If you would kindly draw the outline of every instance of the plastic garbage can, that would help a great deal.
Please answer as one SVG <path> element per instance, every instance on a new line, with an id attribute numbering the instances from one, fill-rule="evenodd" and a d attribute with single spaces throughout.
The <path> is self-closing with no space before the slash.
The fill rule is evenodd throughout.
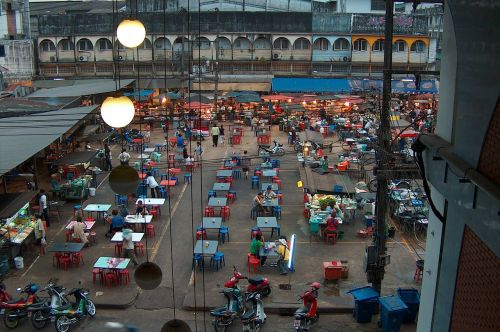
<path id="1" fill-rule="evenodd" d="M 348 293 L 349 293 L 354 297 L 355 303 L 355 307 L 353 315 L 358 323 L 366 323 L 371 322 L 373 313 L 378 303 L 379 296 L 378 292 L 369 286 L 364 287 L 351 289 Z"/>
<path id="2" fill-rule="evenodd" d="M 24 262 L 23 257 L 19 256 L 17 257 L 15 257 L 14 260 L 15 265 L 16 269 L 23 269 L 24 267 Z"/>
<path id="3" fill-rule="evenodd" d="M 6 275 L 9 271 L 9 260 L 8 256 L 0 256 L 0 276 L 2 276 Z"/>
<path id="4" fill-rule="evenodd" d="M 392 295 L 388 296 L 379 298 L 381 308 L 379 325 L 383 328 L 384 332 L 396 332 L 400 331 L 400 327 L 403 321 L 403 319 L 408 309 L 406 305 L 400 298 L 398 295 Z"/>
<path id="5" fill-rule="evenodd" d="M 418 290 L 414 288 L 398 288 L 397 293 L 403 302 L 407 305 L 408 309 L 404 316 L 403 320 L 403 324 L 411 324 L 415 323 L 418 313 L 420 301 L 420 296 Z"/>
<path id="6" fill-rule="evenodd" d="M 89 196 L 92 197 L 94 197 L 96 193 L 96 188 L 88 188 L 89 192 Z"/>

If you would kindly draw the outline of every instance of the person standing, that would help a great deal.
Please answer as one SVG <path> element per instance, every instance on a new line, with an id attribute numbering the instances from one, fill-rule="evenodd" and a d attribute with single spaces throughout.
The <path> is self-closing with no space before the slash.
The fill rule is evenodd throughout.
<path id="1" fill-rule="evenodd" d="M 159 196 L 157 192 L 158 188 L 158 184 L 151 172 L 147 172 L 146 184 L 150 189 L 152 198 L 157 198 L 155 197 Z"/>
<path id="2" fill-rule="evenodd" d="M 36 218 L 37 219 L 35 223 L 34 232 L 36 243 L 40 248 L 40 256 L 44 255 L 45 253 L 45 246 L 47 245 L 46 238 L 46 234 L 44 225 L 40 215 L 37 215 Z"/>
<path id="3" fill-rule="evenodd" d="M 213 141 L 213 146 L 216 147 L 218 146 L 218 140 L 219 138 L 220 130 L 216 123 L 214 123 L 214 125 L 211 130 L 212 137 Z"/>
<path id="4" fill-rule="evenodd" d="M 132 239 L 132 235 L 133 231 L 129 228 L 125 228 L 122 233 L 123 239 L 123 257 L 131 259 L 135 268 L 138 264 L 137 257 L 136 257 L 134 249 L 134 244 Z"/>
<path id="5" fill-rule="evenodd" d="M 219 133 L 220 141 L 221 145 L 224 145 L 225 139 L 225 130 L 222 124 L 221 124 L 219 129 Z"/>
<path id="6" fill-rule="evenodd" d="M 181 133 L 178 133 L 177 138 L 177 147 L 181 152 L 184 147 L 184 139 Z"/>
<path id="7" fill-rule="evenodd" d="M 280 270 L 280 274 L 282 275 L 286 275 L 287 274 L 288 264 L 290 253 L 287 243 L 285 239 L 279 239 L 278 246 L 277 250 L 276 251 L 280 257 L 279 258 L 278 262 L 278 266 Z"/>
<path id="8" fill-rule="evenodd" d="M 245 180 L 246 179 L 248 179 L 249 169 L 249 168 L 251 161 L 247 154 L 248 153 L 247 150 L 243 150 L 243 155 L 240 161 L 240 165 L 241 165 Z"/>
<path id="9" fill-rule="evenodd" d="M 129 163 L 130 157 L 131 159 L 130 154 L 127 153 L 126 149 L 122 149 L 122 151 L 119 155 L 118 158 L 122 166 L 123 165 L 128 165 Z"/>
<path id="10" fill-rule="evenodd" d="M 105 166 L 105 170 L 107 171 L 111 171 L 112 170 L 111 155 L 110 149 L 107 143 L 105 144 L 104 145 Z"/>
<path id="11" fill-rule="evenodd" d="M 41 215 L 43 219 L 46 223 L 47 228 L 48 227 L 50 226 L 50 222 L 49 218 L 47 200 L 47 196 L 45 190 L 44 188 L 40 189 L 39 202 L 40 209 Z"/>
<path id="12" fill-rule="evenodd" d="M 196 162 L 201 162 L 202 158 L 203 148 L 202 150 L 201 142 L 197 142 L 197 146 L 195 148 L 194 153 L 195 151 L 194 157 Z"/>

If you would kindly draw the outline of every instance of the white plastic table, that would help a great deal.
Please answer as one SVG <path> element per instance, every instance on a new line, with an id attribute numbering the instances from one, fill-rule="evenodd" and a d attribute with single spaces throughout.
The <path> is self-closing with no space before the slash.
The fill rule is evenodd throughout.
<path id="1" fill-rule="evenodd" d="M 143 199 L 138 199 L 136 202 L 137 205 L 139 201 L 142 201 L 144 205 L 164 205 L 165 203 L 165 199 L 163 198 L 147 198 Z"/>
<path id="2" fill-rule="evenodd" d="M 116 232 L 112 238 L 111 241 L 114 242 L 122 242 L 123 240 L 123 232 Z M 136 232 L 132 233 L 132 242 L 140 242 L 142 239 L 144 235 L 144 233 L 134 233 Z"/>
<path id="3" fill-rule="evenodd" d="M 92 215 L 93 212 L 96 212 L 97 216 L 96 215 L 96 220 L 99 220 L 99 217 L 103 216 L 105 212 L 106 212 L 110 209 L 112 205 L 108 204 L 89 204 L 82 210 L 84 211 L 91 215 Z"/>

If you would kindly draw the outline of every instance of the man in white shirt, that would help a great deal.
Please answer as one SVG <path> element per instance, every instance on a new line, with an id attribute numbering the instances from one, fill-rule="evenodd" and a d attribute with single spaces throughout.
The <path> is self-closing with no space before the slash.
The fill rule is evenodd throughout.
<path id="1" fill-rule="evenodd" d="M 39 204 L 42 217 L 46 222 L 46 226 L 49 227 L 50 225 L 49 217 L 48 213 L 47 198 L 44 188 L 40 190 L 39 200 Z"/>
<path id="2" fill-rule="evenodd" d="M 124 228 L 122 233 L 123 239 L 123 257 L 126 258 L 130 258 L 134 265 L 134 267 L 138 265 L 138 262 L 135 253 L 134 248 L 134 244 L 132 238 L 132 230 L 128 228 Z"/>
<path id="3" fill-rule="evenodd" d="M 214 122 L 214 125 L 211 130 L 212 137 L 213 141 L 213 146 L 216 147 L 218 146 L 218 143 L 220 131 L 219 127 Z"/>
<path id="4" fill-rule="evenodd" d="M 146 183 L 146 184 L 150 189 L 152 198 L 156 198 L 158 193 L 157 194 L 158 188 L 158 184 L 151 172 L 147 172 Z"/>
<path id="5" fill-rule="evenodd" d="M 128 165 L 129 163 L 130 158 L 131 158 L 130 154 L 127 153 L 125 149 L 122 149 L 122 151 L 119 155 L 118 157 L 121 164 L 122 165 Z"/>

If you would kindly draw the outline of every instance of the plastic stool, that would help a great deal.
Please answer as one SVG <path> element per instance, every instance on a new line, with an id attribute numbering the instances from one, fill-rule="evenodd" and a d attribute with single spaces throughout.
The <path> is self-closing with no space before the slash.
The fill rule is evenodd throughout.
<path id="1" fill-rule="evenodd" d="M 109 286 L 110 287 L 114 286 L 118 284 L 118 280 L 117 276 L 115 272 L 109 272 L 105 274 L 105 286 Z"/>
<path id="2" fill-rule="evenodd" d="M 260 179 L 262 176 L 262 171 L 255 170 L 254 172 L 254 176 L 258 176 Z"/>
<path id="3" fill-rule="evenodd" d="M 281 219 L 281 213 L 282 211 L 281 206 L 274 206 L 273 209 L 273 214 L 277 219 Z"/>
<path id="4" fill-rule="evenodd" d="M 252 176 L 251 181 L 252 188 L 253 190 L 255 185 L 258 189 L 259 187 L 260 180 L 258 176 Z"/>
<path id="5" fill-rule="evenodd" d="M 201 230 L 196 232 L 196 239 L 199 240 L 204 240 L 208 237 L 207 236 L 206 230 Z"/>
<path id="6" fill-rule="evenodd" d="M 71 239 L 73 231 L 71 230 L 66 230 L 65 233 L 66 238 L 66 242 L 71 242 Z"/>
<path id="7" fill-rule="evenodd" d="M 325 241 L 328 245 L 329 244 L 329 240 L 332 239 L 332 244 L 335 245 L 336 243 L 337 234 L 335 233 L 325 233 Z"/>
<path id="8" fill-rule="evenodd" d="M 123 245 L 124 244 L 119 242 L 115 244 L 115 256 L 120 257 L 121 257 L 122 253 Z"/>
<path id="9" fill-rule="evenodd" d="M 229 243 L 229 227 L 225 226 L 221 226 L 221 228 L 219 230 L 219 239 L 223 242 L 221 243 L 225 243 L 226 237 L 227 234 L 227 240 Z"/>
<path id="10" fill-rule="evenodd" d="M 193 269 L 197 266 L 201 269 L 203 266 L 203 256 L 200 254 L 194 254 L 193 257 L 192 269 Z"/>
<path id="11" fill-rule="evenodd" d="M 218 268 L 222 268 L 223 263 L 225 267 L 225 261 L 224 254 L 221 252 L 216 252 L 212 257 L 210 263 L 210 265 L 214 264 L 217 272 L 220 269 Z"/>
<path id="12" fill-rule="evenodd" d="M 71 261 L 77 268 L 80 264 L 80 262 L 84 265 L 83 256 L 81 252 L 76 252 L 71 254 Z"/>
<path id="13" fill-rule="evenodd" d="M 248 270 L 249 274 L 251 272 L 250 267 L 253 266 L 254 273 L 258 272 L 257 271 L 257 268 L 260 264 L 260 259 L 249 253 L 248 252 L 247 258 Z"/>
<path id="14" fill-rule="evenodd" d="M 205 207 L 204 214 L 205 217 L 214 217 L 215 215 L 215 211 L 213 207 Z"/>
<path id="15" fill-rule="evenodd" d="M 234 200 L 236 200 L 237 196 L 237 192 L 234 190 L 229 190 L 229 193 L 233 195 L 234 196 Z"/>
<path id="16" fill-rule="evenodd" d="M 128 285 L 128 284 L 130 281 L 130 276 L 129 271 L 128 269 L 124 269 L 119 271 L 119 282 L 125 284 L 123 285 Z"/>
<path id="17" fill-rule="evenodd" d="M 184 183 L 191 183 L 191 179 L 192 177 L 191 173 L 185 173 L 184 176 Z"/>
<path id="18" fill-rule="evenodd" d="M 146 229 L 146 236 L 149 237 L 153 237 L 155 236 L 155 232 L 154 225 L 152 224 L 147 224 Z"/>
<path id="19" fill-rule="evenodd" d="M 229 219 L 231 214 L 230 211 L 230 207 L 228 206 L 225 206 L 221 207 L 220 217 L 221 216 L 225 221 L 225 219 Z"/>
<path id="20" fill-rule="evenodd" d="M 208 200 L 212 197 L 217 197 L 217 195 L 216 191 L 212 190 L 209 190 L 208 193 Z"/>
<path id="21" fill-rule="evenodd" d="M 80 211 L 81 211 L 82 207 L 81 205 L 74 205 L 73 210 L 74 208 L 74 216 L 77 216 Z"/>
<path id="22" fill-rule="evenodd" d="M 234 202 L 234 197 L 235 199 L 234 195 L 228 192 L 226 195 L 225 195 L 229 203 L 229 204 L 233 204 Z"/>
<path id="23" fill-rule="evenodd" d="M 262 235 L 262 232 L 260 228 L 256 227 L 252 227 L 251 230 L 251 240 L 257 236 L 258 235 Z"/>
<path id="24" fill-rule="evenodd" d="M 99 280 L 102 285 L 104 281 L 104 270 L 99 268 L 94 268 L 92 269 L 93 279 L 93 283 L 95 286 L 96 282 L 97 276 L 99 276 Z"/>
<path id="25" fill-rule="evenodd" d="M 234 169 L 233 172 L 233 177 L 236 179 L 241 179 L 242 175 L 242 173 L 241 169 Z"/>
<path id="26" fill-rule="evenodd" d="M 134 243 L 134 250 L 137 252 L 135 253 L 140 253 L 141 256 L 144 256 L 144 244 L 141 242 L 138 242 Z"/>
<path id="27" fill-rule="evenodd" d="M 178 185 L 178 178 L 176 176 L 172 176 L 171 175 L 170 180 L 175 181 L 175 185 Z"/>
<path id="28" fill-rule="evenodd" d="M 160 174 L 160 181 L 165 179 L 166 181 L 168 178 L 168 174 L 164 173 Z"/>
<path id="29" fill-rule="evenodd" d="M 281 234 L 281 228 L 278 224 L 277 226 L 272 228 L 271 233 L 271 238 L 273 237 L 275 230 L 279 239 L 280 236 Z"/>

